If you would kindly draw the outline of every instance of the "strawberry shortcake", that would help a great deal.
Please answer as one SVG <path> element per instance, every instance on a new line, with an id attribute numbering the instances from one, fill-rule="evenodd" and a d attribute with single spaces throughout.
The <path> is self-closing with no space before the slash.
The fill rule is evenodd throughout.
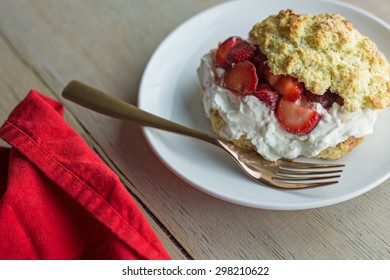
<path id="1" fill-rule="evenodd" d="M 378 111 L 390 105 L 390 65 L 374 43 L 354 29 L 351 23 L 338 14 L 322 14 L 313 16 L 304 14 L 298 14 L 291 10 L 284 10 L 255 25 L 250 32 L 248 40 L 235 36 L 226 39 L 202 58 L 198 72 L 202 93 L 202 100 L 206 116 L 210 118 L 213 130 L 221 137 L 229 140 L 241 147 L 256 151 L 265 158 L 272 161 L 282 158 L 314 157 L 332 160 L 341 158 L 363 141 L 365 135 L 372 133 Z"/>

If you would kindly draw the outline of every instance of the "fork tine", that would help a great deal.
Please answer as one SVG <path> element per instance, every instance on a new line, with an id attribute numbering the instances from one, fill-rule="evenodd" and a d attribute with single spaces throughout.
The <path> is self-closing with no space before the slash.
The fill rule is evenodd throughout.
<path id="1" fill-rule="evenodd" d="M 275 188 L 290 189 L 298 189 L 320 187 L 338 183 L 338 181 L 332 179 L 341 177 L 338 173 L 343 172 L 339 168 L 346 166 L 343 164 L 325 164 L 296 162 L 284 159 L 279 160 L 272 162 L 266 160 L 258 154 L 254 152 L 249 152 L 245 150 L 237 148 L 234 144 L 229 143 L 222 140 L 218 140 L 219 146 L 229 153 L 249 176 L 259 183 Z M 314 167 L 318 170 L 313 170 Z"/>
<path id="2" fill-rule="evenodd" d="M 274 187 L 286 189 L 292 189 L 290 190 L 299 189 L 303 189 L 319 187 L 326 186 L 339 183 L 337 182 L 339 181 L 330 181 L 311 183 L 293 183 L 281 182 L 275 181 L 275 184 L 273 184 Z"/>
<path id="3" fill-rule="evenodd" d="M 281 162 L 279 166 L 280 168 L 284 168 L 291 169 L 291 168 L 296 169 L 311 169 L 330 168 L 338 168 L 345 167 L 345 164 L 326 164 L 312 163 L 294 162 L 296 161 L 281 160 Z"/>
<path id="4" fill-rule="evenodd" d="M 335 170 L 311 171 L 300 171 L 288 169 L 280 169 L 276 171 L 276 174 L 279 175 L 283 176 L 286 175 L 317 175 L 326 174 L 339 173 L 344 171 L 340 169 L 339 170 Z"/>
<path id="5" fill-rule="evenodd" d="M 296 177 L 280 176 L 276 176 L 272 178 L 273 180 L 289 182 L 306 181 L 321 180 L 328 179 L 339 178 L 342 176 L 338 175 L 333 175 L 335 176 L 328 176 L 306 177 Z"/>

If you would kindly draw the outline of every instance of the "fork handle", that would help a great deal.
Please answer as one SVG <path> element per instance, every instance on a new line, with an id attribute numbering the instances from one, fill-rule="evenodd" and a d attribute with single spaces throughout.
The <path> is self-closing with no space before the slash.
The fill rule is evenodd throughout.
<path id="1" fill-rule="evenodd" d="M 62 96 L 67 99 L 92 110 L 115 118 L 130 120 L 138 123 L 144 126 L 148 126 L 196 138 L 219 146 L 218 140 L 208 134 L 193 129 L 168 120 L 157 116 L 142 110 L 137 107 L 109 95 L 78 81 L 72 81 L 63 89 Z"/>

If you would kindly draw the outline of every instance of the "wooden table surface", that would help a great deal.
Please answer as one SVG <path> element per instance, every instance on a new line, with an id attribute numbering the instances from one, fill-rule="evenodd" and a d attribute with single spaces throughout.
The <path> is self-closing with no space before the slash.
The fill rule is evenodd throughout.
<path id="1" fill-rule="evenodd" d="M 390 180 L 365 194 L 351 200 L 331 206 L 316 209 L 293 211 L 282 211 L 255 209 L 229 203 L 210 196 L 189 185 L 169 171 L 167 167 L 158 159 L 148 145 L 139 126 L 100 115 L 62 99 L 61 91 L 70 80 L 77 79 L 136 105 L 140 79 L 148 61 L 160 42 L 176 27 L 191 16 L 214 5 L 224 2 L 223 0 L 112 0 L 71 0 L 67 1 L 55 0 L 0 0 L 0 122 L 3 123 L 14 106 L 33 88 L 64 103 L 66 108 L 66 120 L 119 176 L 131 195 L 135 199 L 166 248 L 174 259 L 390 259 Z M 365 9 L 386 21 L 390 18 L 390 2 L 386 0 L 367 1 L 363 0 L 346 1 Z"/>

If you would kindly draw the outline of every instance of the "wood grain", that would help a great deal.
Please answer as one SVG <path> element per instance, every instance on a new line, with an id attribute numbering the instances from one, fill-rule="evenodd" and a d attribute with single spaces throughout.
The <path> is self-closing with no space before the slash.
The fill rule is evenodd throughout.
<path id="1" fill-rule="evenodd" d="M 247 208 L 222 201 L 200 192 L 174 175 L 156 157 L 147 144 L 139 126 L 99 115 L 63 100 L 60 95 L 63 87 L 72 79 L 78 79 L 131 103 L 136 104 L 139 83 L 144 69 L 151 55 L 163 38 L 183 21 L 200 11 L 224 1 L 220 0 L 186 1 L 173 0 L 163 1 L 152 0 L 112 1 L 95 0 L 73 1 L 52 1 L 4 0 L 0 4 L 0 122 L 4 120 L 10 111 L 24 96 L 30 88 L 34 88 L 63 102 L 66 107 L 66 120 L 120 177 L 132 196 L 136 199 L 154 228 L 171 254 L 176 259 L 186 258 L 203 259 L 390 259 L 390 196 L 389 181 L 361 196 L 343 203 L 318 209 L 295 211 L 275 211 Z M 389 5 L 386 0 L 371 2 L 349 0 L 361 5 L 384 18 L 390 16 L 390 9 L 384 10 Z"/>
<path id="2" fill-rule="evenodd" d="M 13 47 L 9 45 L 9 42 L 0 35 L 0 52 L 1 56 L 0 79 L 0 121 L 2 124 L 11 111 L 26 95 L 28 91 L 32 88 L 44 93 L 48 96 L 52 98 L 58 99 L 58 96 L 49 89 L 46 84 L 32 68 L 28 66 Z M 160 237 L 163 244 L 175 259 L 184 259 L 185 255 L 180 250 L 181 248 L 175 244 L 163 230 L 159 222 L 154 220 L 152 215 L 148 214 L 148 210 L 136 199 L 139 205 L 152 227 Z M 100 147 L 76 119 L 72 113 L 66 110 L 64 118 L 71 127 L 75 129 L 100 156 L 105 162 L 110 161 L 101 150 L 100 152 Z M 120 176 L 125 185 L 129 186 L 131 183 L 127 181 L 125 177 Z M 4 141 L 0 139 L 0 146 L 9 146 Z M 115 168 L 111 167 L 116 171 Z"/>

